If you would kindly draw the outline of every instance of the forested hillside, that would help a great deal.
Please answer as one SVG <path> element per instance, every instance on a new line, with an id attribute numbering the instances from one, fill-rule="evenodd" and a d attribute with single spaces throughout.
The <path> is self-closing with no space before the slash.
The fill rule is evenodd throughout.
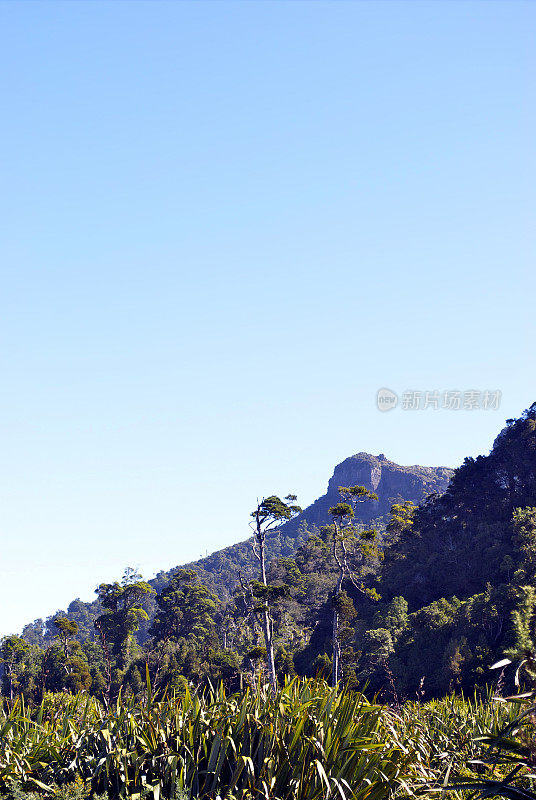
<path id="1" fill-rule="evenodd" d="M 488 456 L 466 459 L 445 489 L 449 471 L 396 466 L 384 458 L 358 454 L 337 467 L 326 496 L 302 513 L 292 495 L 284 499 L 269 497 L 252 510 L 253 539 L 147 583 L 130 570 L 119 583 L 101 585 L 94 605 L 77 602 L 47 622 L 27 626 L 22 637 L 6 637 L 2 643 L 4 695 L 23 693 L 32 701 L 46 689 L 87 689 L 94 694 L 112 698 L 120 689 L 135 694 L 142 688 L 147 664 L 155 689 L 222 679 L 233 689 L 265 672 L 280 681 L 285 674 L 322 675 L 354 687 L 364 682 L 389 698 L 441 695 L 451 690 L 470 689 L 489 681 L 489 666 L 506 651 L 518 652 L 532 646 L 536 590 L 536 403 L 499 433 Z"/>
<path id="2" fill-rule="evenodd" d="M 266 545 L 268 562 L 279 557 L 293 556 L 314 528 L 329 521 L 328 508 L 338 501 L 338 485 L 362 484 L 377 492 L 378 500 L 360 506 L 356 516 L 356 523 L 369 524 L 372 520 L 378 531 L 384 531 L 392 503 L 408 499 L 418 504 L 431 493 L 444 491 L 454 471 L 445 467 L 431 468 L 416 466 L 401 466 L 386 459 L 384 455 L 376 456 L 360 452 L 336 466 L 325 494 L 295 517 L 268 533 Z M 181 566 L 195 571 L 202 582 L 224 601 L 229 599 L 239 582 L 239 573 L 245 579 L 256 577 L 258 566 L 252 548 L 252 537 L 225 548 L 196 561 Z M 95 634 L 93 623 L 102 610 L 99 599 L 89 603 L 76 599 L 64 610 L 59 610 L 46 620 L 39 619 L 25 627 L 23 635 L 30 642 L 41 643 L 49 637 L 49 631 L 54 631 L 53 620 L 59 616 L 69 616 L 79 627 L 78 640 L 82 641 Z M 148 582 L 157 594 L 168 582 L 178 566 L 161 572 Z M 155 606 L 154 593 L 149 593 L 142 603 L 150 619 L 154 616 Z M 135 634 L 138 641 L 142 642 L 147 638 L 148 620 L 142 621 Z M 243 528 L 247 529 L 248 517 L 245 513 Z"/>

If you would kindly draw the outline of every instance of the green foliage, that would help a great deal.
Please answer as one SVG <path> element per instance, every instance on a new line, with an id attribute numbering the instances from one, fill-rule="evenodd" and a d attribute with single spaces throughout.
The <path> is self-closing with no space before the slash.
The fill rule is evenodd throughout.
<path id="1" fill-rule="evenodd" d="M 260 526 L 264 530 L 285 521 L 289 520 L 302 511 L 301 507 L 295 504 L 296 495 L 286 495 L 285 502 L 276 496 L 271 496 L 262 500 L 254 511 L 250 515 L 254 520 L 256 526 Z"/>
<path id="2" fill-rule="evenodd" d="M 455 472 L 445 493 L 441 496 L 433 495 L 411 514 L 411 526 L 406 525 L 407 514 L 398 505 L 387 528 L 392 535 L 392 541 L 387 553 L 382 578 L 384 596 L 404 595 L 412 608 L 423 606 L 441 597 L 469 597 L 484 590 L 487 583 L 497 585 L 505 581 L 504 560 L 507 555 L 520 567 L 530 569 L 530 543 L 534 528 L 534 514 L 530 513 L 536 494 L 536 403 L 517 420 L 510 420 L 497 438 L 489 455 L 466 459 Z M 520 518 L 513 517 L 517 509 L 527 509 Z"/>
<path id="3" fill-rule="evenodd" d="M 515 661 L 519 661 L 523 667 L 533 685 L 536 681 L 536 589 L 532 586 L 521 586 L 518 591 L 518 601 L 512 612 L 513 645 L 505 651 L 505 655 Z"/>
<path id="4" fill-rule="evenodd" d="M 386 527 L 387 533 L 391 536 L 391 541 L 399 539 L 402 535 L 406 535 L 412 530 L 414 523 L 414 516 L 417 509 L 414 503 L 410 501 L 402 503 L 396 503 L 391 506 L 390 518 Z"/>
<path id="5" fill-rule="evenodd" d="M 536 507 L 526 507 L 524 508 L 516 508 L 513 513 L 513 530 L 514 534 L 512 540 L 518 554 L 518 570 L 515 576 L 519 582 L 534 583 L 536 576 Z M 514 565 L 515 560 L 511 559 Z"/>
<path id="6" fill-rule="evenodd" d="M 329 509 L 330 516 L 335 520 L 342 521 L 353 519 L 355 515 L 353 508 L 347 503 L 341 503 L 343 502 L 337 504 Z"/>
<path id="7" fill-rule="evenodd" d="M 3 693 L 9 695 L 12 699 L 20 684 L 20 674 L 23 672 L 25 664 L 25 657 L 29 649 L 29 645 L 24 640 L 17 636 L 13 635 L 3 638 L 0 650 L 0 660 L 3 665 Z"/>
<path id="8" fill-rule="evenodd" d="M 42 789 L 38 791 L 27 790 L 23 789 L 20 783 L 16 781 L 8 781 L 4 796 L 9 800 L 110 800 L 108 793 L 97 794 L 91 791 L 82 780 L 76 780 L 61 787 L 54 785 L 50 787 L 51 791 L 47 791 Z"/>
<path id="9" fill-rule="evenodd" d="M 65 617 L 56 617 L 54 620 L 54 625 L 58 631 L 59 635 L 62 640 L 66 640 L 77 635 L 79 629 L 77 622 Z"/>
<path id="10" fill-rule="evenodd" d="M 148 619 L 148 615 L 143 606 L 143 600 L 149 595 L 154 593 L 154 588 L 141 579 L 140 575 L 129 567 L 125 572 L 120 584 L 116 582 L 112 584 L 101 584 L 96 591 L 104 612 L 95 621 L 95 626 L 99 632 L 103 643 L 103 647 L 108 647 L 115 657 L 119 668 L 123 668 L 127 666 L 133 655 L 133 640 L 132 635 L 139 627 L 141 622 Z"/>
<path id="11" fill-rule="evenodd" d="M 445 788 L 464 794 L 469 791 L 472 798 L 504 797 L 510 800 L 536 800 L 536 776 L 535 772 L 536 758 L 535 736 L 536 732 L 536 692 L 533 687 L 531 690 L 505 698 L 500 697 L 494 698 L 496 704 L 502 704 L 502 713 L 484 733 L 477 737 L 476 742 L 485 748 L 480 758 L 467 762 L 467 773 L 461 777 L 456 776 Z M 493 665 L 493 669 L 504 668 L 510 665 L 511 661 L 506 658 Z M 532 657 L 528 660 L 532 668 L 529 673 L 531 677 L 531 686 L 534 687 L 534 661 Z M 519 685 L 519 673 L 524 661 L 517 665 L 514 684 Z M 473 762 L 476 766 L 475 770 L 478 774 L 471 774 L 470 769 Z"/>
<path id="12" fill-rule="evenodd" d="M 42 670 L 44 687 L 50 691 L 60 691 L 65 690 L 75 694 L 83 690 L 88 690 L 91 686 L 92 680 L 87 660 L 80 645 L 76 643 L 72 650 L 66 653 L 61 645 L 57 644 L 47 649 L 43 657 Z"/>
<path id="13" fill-rule="evenodd" d="M 157 611 L 149 632 L 157 641 L 170 639 L 177 642 L 182 638 L 195 643 L 199 646 L 204 646 L 215 639 L 215 615 L 219 602 L 218 598 L 201 583 L 196 573 L 192 570 L 178 570 L 172 577 L 169 583 L 159 594 L 157 598 Z"/>

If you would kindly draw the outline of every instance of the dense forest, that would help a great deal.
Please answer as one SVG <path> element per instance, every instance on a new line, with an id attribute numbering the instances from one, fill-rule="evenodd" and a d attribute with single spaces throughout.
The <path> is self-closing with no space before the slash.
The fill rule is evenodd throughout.
<path id="1" fill-rule="evenodd" d="M 121 694 L 136 697 L 145 688 L 148 676 L 154 693 L 222 683 L 231 692 L 263 680 L 276 688 L 293 675 L 317 677 L 352 688 L 365 686 L 388 702 L 437 697 L 456 691 L 470 692 L 490 682 L 489 666 L 504 655 L 532 651 L 536 608 L 536 407 L 535 403 L 516 420 L 508 420 L 487 456 L 466 459 L 450 478 L 450 471 L 430 472 L 415 494 L 415 472 L 409 472 L 408 495 L 390 494 L 390 513 L 383 513 L 387 495 L 379 497 L 374 480 L 348 485 L 330 483 L 328 500 L 317 506 L 314 520 L 299 507 L 295 497 L 266 496 L 250 513 L 252 538 L 195 564 L 160 574 L 149 582 L 130 568 L 116 583 L 99 585 L 94 603 L 74 602 L 64 611 L 26 626 L 21 636 L 10 635 L 1 640 L 2 694 L 11 701 L 21 694 L 29 704 L 40 701 L 47 691 L 75 693 L 83 690 L 108 703 Z"/>

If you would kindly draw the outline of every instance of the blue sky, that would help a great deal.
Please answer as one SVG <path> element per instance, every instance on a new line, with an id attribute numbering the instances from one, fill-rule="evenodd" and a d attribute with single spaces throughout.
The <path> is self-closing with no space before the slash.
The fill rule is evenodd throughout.
<path id="1" fill-rule="evenodd" d="M 248 515 L 258 495 L 293 491 L 304 506 L 323 493 L 334 465 L 356 451 L 382 452 L 399 463 L 455 466 L 467 455 L 486 454 L 506 418 L 516 416 L 536 398 L 534 363 L 534 103 L 536 6 L 527 2 L 168 2 L 2 2 L 1 6 L 0 259 L 2 293 L 0 422 L 2 429 L 0 635 L 63 607 L 77 595 L 89 600 L 98 582 L 117 579 L 128 564 L 148 575 L 248 537 Z M 374 393 L 384 385 L 394 390 L 502 390 L 501 407 L 490 411 L 377 411 Z"/>

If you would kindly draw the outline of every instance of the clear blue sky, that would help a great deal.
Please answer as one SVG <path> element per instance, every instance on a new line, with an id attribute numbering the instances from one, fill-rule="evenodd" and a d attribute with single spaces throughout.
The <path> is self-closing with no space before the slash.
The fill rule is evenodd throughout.
<path id="1" fill-rule="evenodd" d="M 0 74 L 3 121 L 0 130 L 2 457 L 1 498 L 0 635 L 65 606 L 76 595 L 89 600 L 97 583 L 118 578 L 126 565 L 138 566 L 146 576 L 248 537 L 248 515 L 258 495 L 294 491 L 304 506 L 323 492 L 334 465 L 356 451 L 382 452 L 402 464 L 456 465 L 467 455 L 486 454 L 506 418 L 516 416 L 536 398 L 534 359 L 535 54 L 536 4 L 509 2 L 84 2 L 13 2 L 0 4 Z M 502 389 L 499 411 L 376 411 L 374 395 L 382 385 L 395 390 Z"/>

